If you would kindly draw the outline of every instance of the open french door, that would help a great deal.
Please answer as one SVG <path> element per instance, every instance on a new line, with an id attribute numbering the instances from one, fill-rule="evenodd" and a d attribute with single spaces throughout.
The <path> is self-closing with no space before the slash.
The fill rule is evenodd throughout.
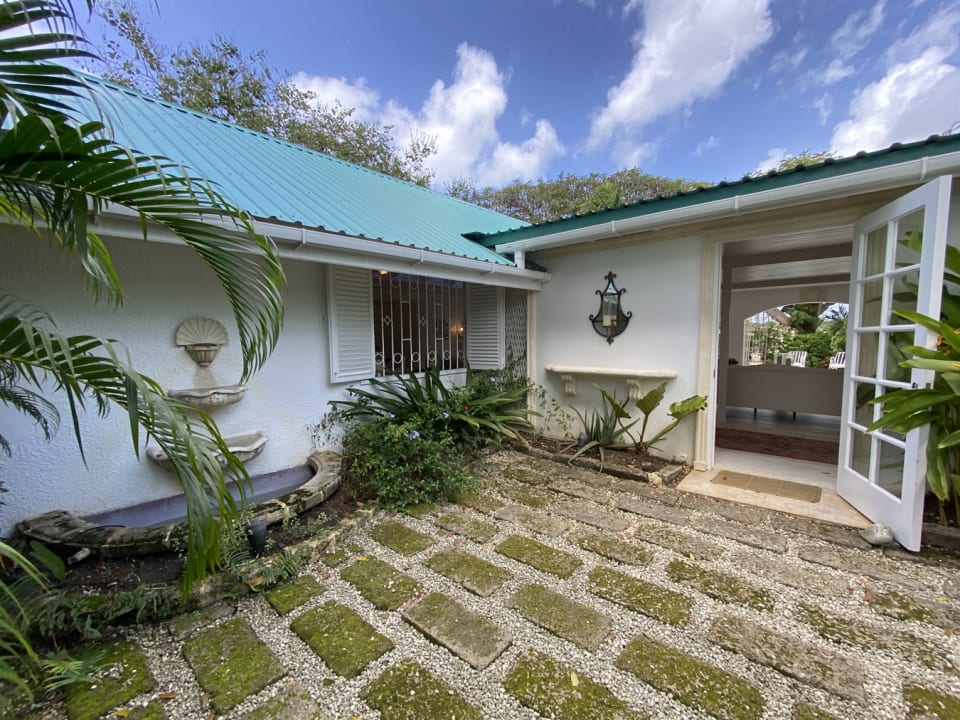
<path id="1" fill-rule="evenodd" d="M 889 527 L 899 543 L 909 550 L 919 551 L 925 488 L 927 427 L 914 430 L 905 435 L 885 430 L 866 433 L 866 428 L 881 415 L 882 405 L 870 401 L 896 389 L 923 387 L 933 382 L 932 371 L 901 368 L 899 348 L 909 345 L 933 347 L 937 339 L 932 333 L 893 314 L 895 309 L 908 309 L 939 318 L 951 187 L 951 176 L 934 180 L 857 221 L 853 249 L 847 349 L 842 410 L 837 492 L 868 518 Z"/>

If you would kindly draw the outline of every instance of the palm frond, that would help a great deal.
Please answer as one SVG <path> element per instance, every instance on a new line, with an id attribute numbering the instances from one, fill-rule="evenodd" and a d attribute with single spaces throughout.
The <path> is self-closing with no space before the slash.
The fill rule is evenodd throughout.
<path id="1" fill-rule="evenodd" d="M 187 557 L 184 582 L 186 589 L 216 565 L 219 555 L 219 530 L 217 514 L 231 522 L 236 515 L 236 504 L 225 487 L 225 475 L 243 488 L 249 478 L 242 464 L 230 453 L 213 420 L 203 413 L 189 414 L 186 407 L 167 397 L 155 381 L 133 370 L 125 353 L 113 342 L 85 335 L 66 336 L 38 327 L 26 319 L 12 315 L 0 316 L 0 362 L 14 365 L 22 382 L 40 387 L 42 381 L 51 381 L 68 400 L 78 445 L 83 448 L 79 427 L 79 414 L 92 399 L 102 414 L 114 403 L 125 409 L 129 417 L 134 453 L 140 454 L 140 426 L 156 441 L 171 460 L 184 491 L 188 516 Z M 227 467 L 222 469 L 217 455 L 226 458 Z"/>
<path id="2" fill-rule="evenodd" d="M 70 106 L 62 100 L 85 90 L 85 83 L 72 70 L 56 63 L 67 58 L 93 58 L 94 54 L 82 47 L 85 42 L 78 31 L 73 4 L 68 0 L 15 0 L 0 3 L 0 110 L 5 118 L 14 118 L 31 113 L 52 114 L 71 114 Z M 85 3 L 92 11 L 92 0 Z"/>
<path id="3" fill-rule="evenodd" d="M 276 343 L 282 326 L 285 279 L 273 242 L 255 233 L 249 221 L 227 203 L 208 181 L 188 175 L 182 167 L 166 159 L 134 153 L 104 137 L 104 124 L 92 121 L 76 127 L 64 118 L 22 117 L 0 140 L 0 193 L 6 202 L 0 203 L 0 217 L 17 222 L 37 216 L 67 251 L 76 252 L 96 291 L 106 291 L 115 299 L 120 299 L 120 287 L 106 248 L 87 223 L 88 202 L 96 213 L 112 202 L 138 213 L 145 238 L 151 221 L 174 234 L 199 254 L 219 280 L 233 308 L 243 355 L 243 381 L 263 365 Z"/>

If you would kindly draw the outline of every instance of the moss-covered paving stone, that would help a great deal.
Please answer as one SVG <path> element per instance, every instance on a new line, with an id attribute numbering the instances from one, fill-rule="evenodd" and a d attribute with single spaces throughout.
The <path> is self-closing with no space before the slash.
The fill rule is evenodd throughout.
<path id="1" fill-rule="evenodd" d="M 701 538 L 692 536 L 675 530 L 647 525 L 642 525 L 635 529 L 635 536 L 639 539 L 674 551 L 684 556 L 692 559 L 711 560 L 718 558 L 723 552 L 722 548 L 714 543 Z"/>
<path id="2" fill-rule="evenodd" d="M 584 549 L 602 556 L 625 564 L 638 566 L 648 564 L 653 558 L 653 554 L 647 550 L 629 541 L 622 541 L 615 538 L 594 533 L 582 533 L 570 538 L 572 542 Z"/>
<path id="3" fill-rule="evenodd" d="M 293 610 L 325 592 L 325 588 L 321 585 L 311 575 L 304 575 L 269 590 L 265 594 L 266 599 L 278 614 L 283 615 L 287 614 Z"/>
<path id="4" fill-rule="evenodd" d="M 673 625 L 681 625 L 688 622 L 693 603 L 692 599 L 683 594 L 605 567 L 597 567 L 590 572 L 589 577 L 592 592 L 601 597 L 623 606 L 632 611 L 641 613 L 661 622 Z"/>
<path id="5" fill-rule="evenodd" d="M 294 684 L 266 702 L 256 709 L 241 716 L 238 720 L 325 720 L 326 717 L 319 706 L 299 683 Z"/>
<path id="6" fill-rule="evenodd" d="M 697 658 L 641 635 L 629 642 L 615 662 L 617 667 L 634 675 L 644 682 L 661 691 L 668 693 L 684 704 L 701 710 L 721 720 L 759 720 L 763 714 L 764 705 L 760 690 L 750 683 Z"/>
<path id="7" fill-rule="evenodd" d="M 97 646 L 92 652 L 101 656 L 99 664 L 103 669 L 94 673 L 94 683 L 81 683 L 68 686 L 66 697 L 67 712 L 71 720 L 93 720 L 100 717 L 106 712 L 124 704 L 141 694 L 155 689 L 155 682 L 149 670 L 144 652 L 138 645 L 130 643 Z"/>
<path id="8" fill-rule="evenodd" d="M 482 543 L 487 541 L 497 533 L 498 527 L 493 523 L 473 518 L 463 514 L 450 513 L 437 517 L 436 524 L 444 529 L 466 537 L 475 542 Z"/>
<path id="9" fill-rule="evenodd" d="M 552 548 L 537 541 L 518 535 L 511 535 L 499 544 L 496 549 L 498 553 L 542 571 L 549 573 L 561 578 L 566 578 L 570 576 L 582 565 L 582 561 L 574 555 Z"/>
<path id="10" fill-rule="evenodd" d="M 507 602 L 507 606 L 518 610 L 525 618 L 556 635 L 590 651 L 595 651 L 607 636 L 611 626 L 610 618 L 545 587 L 538 585 L 528 585 L 518 590 Z"/>
<path id="11" fill-rule="evenodd" d="M 766 590 L 754 587 L 732 576 L 709 570 L 697 565 L 680 560 L 674 560 L 666 567 L 666 572 L 672 580 L 692 586 L 712 598 L 728 603 L 740 604 L 759 610 L 771 610 L 774 605 L 773 599 Z"/>
<path id="12" fill-rule="evenodd" d="M 400 554 L 409 556 L 414 555 L 431 546 L 434 542 L 433 538 L 407 527 L 396 521 L 383 521 L 369 531 L 369 536 L 374 540 Z"/>
<path id="13" fill-rule="evenodd" d="M 533 532 L 550 537 L 558 537 L 570 528 L 570 523 L 565 520 L 519 505 L 506 505 L 494 514 L 494 518 L 520 524 Z"/>
<path id="14" fill-rule="evenodd" d="M 489 514 L 494 513 L 505 505 L 504 502 L 491 496 L 479 493 L 460 493 L 454 497 L 454 501 L 459 505 L 468 508 Z"/>
<path id="15" fill-rule="evenodd" d="M 403 618 L 430 639 L 448 649 L 476 669 L 483 669 L 495 660 L 510 645 L 511 637 L 496 624 L 439 593 L 431 593 L 415 605 L 403 611 Z"/>
<path id="16" fill-rule="evenodd" d="M 606 720 L 634 720 L 642 717 L 633 712 L 625 703 L 600 684 L 545 655 L 529 649 L 519 658 L 503 681 L 503 688 L 525 706 L 532 709 L 543 717 L 555 718 L 559 720 L 582 720 L 586 718 L 602 718 Z"/>
<path id="17" fill-rule="evenodd" d="M 301 615 L 292 622 L 290 627 L 323 661 L 332 671 L 348 679 L 358 676 L 367 665 L 394 648 L 393 643 L 367 623 L 354 610 L 330 601 Z"/>
<path id="18" fill-rule="evenodd" d="M 791 720 L 839 720 L 833 715 L 828 713 L 813 705 L 806 703 L 798 703 L 794 708 L 791 718 Z"/>
<path id="19" fill-rule="evenodd" d="M 364 552 L 360 546 L 353 544 L 345 548 L 341 548 L 334 552 L 323 556 L 320 560 L 327 566 L 333 568 L 339 567 L 347 563 L 353 557 Z"/>
<path id="20" fill-rule="evenodd" d="M 945 602 L 939 602 L 929 599 L 914 598 L 895 591 L 880 591 L 872 587 L 865 592 L 864 598 L 874 609 L 882 614 L 902 620 L 924 622 L 952 632 L 960 630 L 960 611 Z"/>
<path id="21" fill-rule="evenodd" d="M 547 473 L 541 472 L 530 467 L 521 465 L 514 465 L 505 469 L 502 473 L 504 477 L 521 482 L 526 484 L 539 486 L 548 484 L 552 479 Z"/>
<path id="22" fill-rule="evenodd" d="M 213 706 L 222 712 L 233 708 L 248 696 L 258 692 L 284 675 L 284 670 L 278 659 L 257 636 L 245 619 L 235 618 L 212 628 L 199 632 L 185 642 L 183 646 L 183 654 L 195 672 L 199 684 L 209 695 Z"/>
<path id="23" fill-rule="evenodd" d="M 481 720 L 482 716 L 478 710 L 468 703 L 445 682 L 412 660 L 403 660 L 393 665 L 363 689 L 361 695 L 368 705 L 379 712 L 382 720 Z"/>
<path id="24" fill-rule="evenodd" d="M 526 486 L 516 486 L 502 482 L 497 488 L 500 493 L 511 500 L 536 509 L 542 509 L 551 503 L 554 499 L 554 495 L 550 492 Z"/>
<path id="25" fill-rule="evenodd" d="M 162 705 L 158 702 L 154 701 L 145 705 L 132 708 L 126 716 L 126 720 L 167 720 L 168 716 Z"/>
<path id="26" fill-rule="evenodd" d="M 821 636 L 836 643 L 856 646 L 872 650 L 886 650 L 938 671 L 949 672 L 954 668 L 947 655 L 939 648 L 905 632 L 901 632 L 891 635 L 885 631 L 873 628 L 865 624 L 826 612 L 819 608 L 802 602 L 798 608 L 798 615 Z"/>
<path id="27" fill-rule="evenodd" d="M 425 565 L 436 572 L 461 584 L 468 590 L 482 597 L 486 597 L 492 594 L 513 577 L 512 573 L 494 564 L 460 550 L 450 550 L 438 553 L 426 560 Z"/>
<path id="28" fill-rule="evenodd" d="M 401 511 L 408 516 L 419 518 L 428 515 L 436 510 L 439 504 L 432 502 L 426 502 L 404 507 Z"/>
<path id="29" fill-rule="evenodd" d="M 409 576 L 398 571 L 387 563 L 380 560 L 361 556 L 352 565 L 340 571 L 340 577 L 355 587 L 362 596 L 380 610 L 395 610 L 418 593 L 422 587 L 417 581 Z"/>
<path id="30" fill-rule="evenodd" d="M 823 648 L 771 630 L 731 615 L 723 615 L 714 620 L 709 631 L 709 639 L 726 649 L 740 654 L 755 662 L 771 667 L 780 672 L 810 685 L 821 688 L 841 697 L 860 702 L 866 700 L 865 691 L 866 672 L 861 663 L 834 650 Z"/>
<path id="31" fill-rule="evenodd" d="M 946 694 L 932 689 L 917 685 L 909 685 L 904 687 L 903 694 L 909 708 L 909 718 L 920 718 L 925 720 L 929 718 L 936 718 L 940 720 L 955 720 L 960 717 L 960 697 Z"/>

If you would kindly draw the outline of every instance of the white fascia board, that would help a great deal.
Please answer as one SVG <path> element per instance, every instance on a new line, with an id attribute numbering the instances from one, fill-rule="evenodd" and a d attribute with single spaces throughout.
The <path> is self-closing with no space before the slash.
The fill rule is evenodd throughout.
<path id="1" fill-rule="evenodd" d="M 536 291 L 551 278 L 548 273 L 522 269 L 510 264 L 499 264 L 360 238 L 259 220 L 252 220 L 256 232 L 271 238 L 276 245 L 280 257 L 317 263 L 384 270 L 489 285 Z M 143 240 L 143 235 L 138 214 L 124 207 L 111 205 L 89 227 L 104 236 Z M 151 226 L 148 236 L 149 241 L 173 244 L 183 244 L 177 236 L 158 226 Z M 219 221 L 207 216 L 204 221 L 231 230 L 233 226 L 228 220 Z"/>
<path id="2" fill-rule="evenodd" d="M 906 185 L 921 184 L 933 177 L 960 171 L 960 151 L 940 155 L 923 157 L 901 163 L 756 192 L 615 221 L 610 221 L 565 231 L 495 245 L 497 253 L 513 253 L 539 250 L 581 243 L 696 222 L 701 222 L 756 212 L 780 209 L 803 203 L 815 202 L 843 195 L 855 195 L 891 189 Z"/>

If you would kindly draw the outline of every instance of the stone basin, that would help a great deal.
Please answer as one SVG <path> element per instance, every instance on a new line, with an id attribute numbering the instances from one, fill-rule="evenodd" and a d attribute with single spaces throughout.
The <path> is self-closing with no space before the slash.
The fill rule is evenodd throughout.
<path id="1" fill-rule="evenodd" d="M 21 521 L 16 527 L 20 533 L 49 545 L 56 545 L 67 548 L 91 548 L 106 558 L 168 551 L 186 538 L 186 505 L 182 494 L 172 497 L 82 517 L 63 510 L 56 510 Z M 255 520 L 272 524 L 307 511 L 331 496 L 339 486 L 339 455 L 325 451 L 310 455 L 307 465 L 251 477 L 252 491 L 247 489 L 245 503 Z M 232 496 L 239 501 L 241 490 L 231 483 L 228 487 Z"/>
<path id="2" fill-rule="evenodd" d="M 168 396 L 184 404 L 197 409 L 207 409 L 225 406 L 239 402 L 243 397 L 247 389 L 247 385 L 241 384 L 232 385 L 173 389 L 167 391 Z"/>
<path id="3" fill-rule="evenodd" d="M 228 448 L 240 462 L 245 464 L 260 455 L 268 441 L 268 436 L 262 431 L 256 430 L 248 433 L 225 437 L 224 440 Z M 173 466 L 167 455 L 160 447 L 152 446 L 147 448 L 147 456 L 153 461 L 168 471 L 173 471 Z M 226 460 L 224 456 L 218 453 L 218 460 L 222 466 L 226 467 Z"/>

